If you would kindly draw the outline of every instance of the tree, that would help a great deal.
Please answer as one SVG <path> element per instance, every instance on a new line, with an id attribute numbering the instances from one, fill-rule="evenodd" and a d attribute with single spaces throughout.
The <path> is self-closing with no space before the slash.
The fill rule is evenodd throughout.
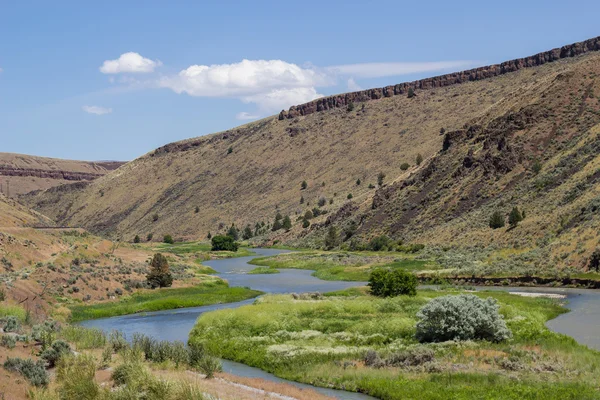
<path id="1" fill-rule="evenodd" d="M 509 215 L 508 221 L 511 228 L 515 228 L 518 224 L 520 222 L 524 219 L 521 213 L 515 205 L 511 211 Z"/>
<path id="2" fill-rule="evenodd" d="M 237 228 L 236 228 L 234 224 L 233 223 L 229 229 L 228 228 L 227 236 L 230 236 L 235 241 L 237 241 L 239 238 L 239 232 Z"/>
<path id="3" fill-rule="evenodd" d="M 232 147 L 230 146 L 227 151 L 227 154 L 231 154 L 233 151 Z"/>
<path id="4" fill-rule="evenodd" d="M 345 241 L 349 239 L 354 235 L 358 228 L 356 221 L 352 220 L 351 220 L 348 226 L 344 229 L 343 234 L 344 232 L 344 241 Z"/>
<path id="5" fill-rule="evenodd" d="M 384 179 L 386 175 L 382 172 L 380 172 L 377 177 L 377 181 L 379 186 L 383 186 Z"/>
<path id="6" fill-rule="evenodd" d="M 308 228 L 310 226 L 310 222 L 306 219 L 303 219 L 302 226 L 304 228 Z"/>
<path id="7" fill-rule="evenodd" d="M 140 243 L 141 239 L 140 239 L 139 235 L 135 235 L 134 240 L 133 242 L 136 243 Z"/>
<path id="8" fill-rule="evenodd" d="M 154 214 L 152 218 L 155 223 L 159 218 L 158 214 Z"/>
<path id="9" fill-rule="evenodd" d="M 311 210 L 307 210 L 305 213 L 304 218 L 305 220 L 309 220 L 313 218 L 313 212 L 312 214 Z"/>
<path id="10" fill-rule="evenodd" d="M 375 251 L 386 251 L 390 245 L 391 244 L 391 240 L 386 236 L 384 235 L 380 235 L 382 236 L 373 237 L 375 238 L 371 239 L 368 246 L 370 250 Z"/>
<path id="11" fill-rule="evenodd" d="M 600 270 L 600 248 L 597 248 L 592 254 L 589 259 L 588 266 L 589 270 L 593 270 L 598 271 Z"/>
<path id="12" fill-rule="evenodd" d="M 336 247 L 338 243 L 338 235 L 337 230 L 335 226 L 331 225 L 325 238 L 325 247 L 328 251 Z"/>
<path id="13" fill-rule="evenodd" d="M 174 241 L 171 235 L 169 234 L 165 235 L 164 234 L 163 241 L 165 243 L 170 244 L 174 244 Z"/>
<path id="14" fill-rule="evenodd" d="M 374 189 L 375 187 L 372 183 L 368 185 L 368 189 Z"/>
<path id="15" fill-rule="evenodd" d="M 537 159 L 536 159 L 533 164 L 532 167 L 533 172 L 537 175 L 541 170 L 542 169 L 542 165 L 540 161 Z"/>
<path id="16" fill-rule="evenodd" d="M 417 153 L 416 160 L 416 164 L 419 165 L 421 164 L 423 160 L 423 156 L 419 153 L 418 155 Z"/>
<path id="17" fill-rule="evenodd" d="M 252 229 L 251 228 L 249 224 L 244 228 L 244 230 L 242 235 L 242 239 L 247 240 L 253 237 Z"/>
<path id="18" fill-rule="evenodd" d="M 348 198 L 349 200 L 353 198 L 353 196 L 350 192 L 347 196 L 347 200 Z"/>
<path id="19" fill-rule="evenodd" d="M 291 229 L 292 225 L 290 217 L 286 215 L 284 219 L 283 218 L 282 228 L 288 231 Z"/>
<path id="20" fill-rule="evenodd" d="M 355 107 L 353 102 L 351 101 L 347 106 L 347 111 L 349 112 L 353 111 Z"/>
<path id="21" fill-rule="evenodd" d="M 212 236 L 211 232 L 208 232 L 207 237 L 209 239 L 211 239 Z"/>
<path id="22" fill-rule="evenodd" d="M 260 234 L 261 230 L 261 224 L 259 224 L 258 221 L 255 225 L 254 232 L 254 236 L 258 236 Z"/>
<path id="23" fill-rule="evenodd" d="M 147 240 L 148 242 L 152 240 L 153 238 L 153 233 L 148 233 L 147 236 Z"/>
<path id="24" fill-rule="evenodd" d="M 501 212 L 497 211 L 495 211 L 491 216 L 489 222 L 489 224 L 490 228 L 495 229 L 501 228 L 505 226 L 505 220 L 504 216 Z"/>
<path id="25" fill-rule="evenodd" d="M 407 97 L 410 99 L 411 98 L 415 97 L 416 95 L 413 88 L 409 88 Z"/>
<path id="26" fill-rule="evenodd" d="M 405 162 L 400 165 L 400 169 L 404 171 L 408 170 L 410 166 L 409 164 Z"/>
<path id="27" fill-rule="evenodd" d="M 272 231 L 276 231 L 279 230 L 283 228 L 283 226 L 280 220 L 276 219 L 273 224 L 272 229 Z"/>
<path id="28" fill-rule="evenodd" d="M 402 295 L 415 296 L 418 283 L 417 277 L 413 274 L 402 269 L 377 268 L 370 274 L 368 286 L 372 295 L 380 297 L 392 297 Z"/>
<path id="29" fill-rule="evenodd" d="M 153 258 L 151 264 L 151 268 L 147 276 L 147 281 L 151 288 L 170 287 L 172 284 L 173 279 L 170 271 L 168 262 L 165 256 L 160 253 L 156 253 Z"/>
<path id="30" fill-rule="evenodd" d="M 200 209 L 199 206 L 196 206 L 195 209 L 194 213 L 195 211 L 195 213 L 199 213 Z"/>
<path id="31" fill-rule="evenodd" d="M 322 196 L 318 199 L 318 206 L 321 207 L 325 206 L 326 204 L 326 198 Z"/>
<path id="32" fill-rule="evenodd" d="M 303 196 L 301 196 L 300 200 L 300 204 L 303 204 L 305 200 Z"/>
<path id="33" fill-rule="evenodd" d="M 306 181 L 302 181 L 301 185 L 301 189 L 303 190 L 307 189 L 308 186 Z"/>
<path id="34" fill-rule="evenodd" d="M 360 179 L 361 178 L 357 179 L 356 184 L 357 186 L 361 184 L 361 180 Z"/>
<path id="35" fill-rule="evenodd" d="M 238 250 L 239 245 L 234 240 L 231 236 L 218 235 L 213 237 L 211 241 L 212 245 L 212 251 L 232 251 L 234 252 Z"/>

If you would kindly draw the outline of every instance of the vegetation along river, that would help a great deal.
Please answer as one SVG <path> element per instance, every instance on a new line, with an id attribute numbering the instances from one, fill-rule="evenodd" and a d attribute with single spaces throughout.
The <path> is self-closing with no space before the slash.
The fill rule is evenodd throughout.
<path id="1" fill-rule="evenodd" d="M 268 293 L 291 293 L 335 291 L 355 286 L 364 286 L 366 282 L 324 281 L 312 276 L 312 270 L 282 269 L 279 274 L 246 274 L 256 266 L 248 264 L 250 260 L 257 257 L 275 255 L 287 251 L 271 249 L 254 249 L 256 255 L 245 257 L 207 261 L 203 263 L 217 271 L 220 277 L 228 280 L 231 286 L 245 286 Z M 129 339 L 136 332 L 142 333 L 160 340 L 179 340 L 187 344 L 189 334 L 199 315 L 206 312 L 227 308 L 234 308 L 253 303 L 254 298 L 240 302 L 146 313 L 83 321 L 83 326 L 100 328 L 105 331 L 118 330 L 126 334 Z M 561 294 L 567 296 L 568 302 L 567 306 L 571 311 L 548 322 L 547 326 L 553 331 L 571 336 L 581 343 L 593 348 L 600 350 L 600 291 L 594 290 L 562 288 L 483 287 L 482 290 L 501 290 L 515 292 L 528 292 Z M 326 395 L 342 399 L 373 399 L 369 396 L 344 391 L 321 388 L 282 379 L 262 370 L 223 359 L 223 371 L 245 377 L 260 378 L 276 382 L 288 383 L 302 388 L 310 388 Z"/>

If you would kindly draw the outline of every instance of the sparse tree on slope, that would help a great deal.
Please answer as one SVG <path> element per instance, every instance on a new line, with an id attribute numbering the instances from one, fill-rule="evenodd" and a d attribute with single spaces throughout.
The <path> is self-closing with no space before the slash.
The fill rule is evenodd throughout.
<path id="1" fill-rule="evenodd" d="M 151 288 L 170 287 L 172 284 L 173 279 L 169 269 L 169 265 L 167 260 L 165 256 L 160 253 L 156 253 L 152 259 L 150 272 L 147 275 L 147 281 Z"/>

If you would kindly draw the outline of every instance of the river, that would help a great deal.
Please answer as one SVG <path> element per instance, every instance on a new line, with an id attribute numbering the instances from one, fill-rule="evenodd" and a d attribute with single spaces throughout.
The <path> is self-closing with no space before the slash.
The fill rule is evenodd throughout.
<path id="1" fill-rule="evenodd" d="M 282 269 L 279 274 L 246 274 L 256 266 L 247 263 L 255 257 L 283 254 L 286 250 L 264 249 L 254 249 L 256 255 L 245 257 L 206 261 L 202 263 L 216 270 L 219 276 L 228 280 L 231 286 L 245 286 L 268 293 L 328 292 L 367 284 L 364 282 L 324 281 L 312 276 L 310 270 Z M 253 303 L 254 298 L 240 302 L 154 312 L 83 321 L 82 326 L 99 328 L 105 331 L 120 330 L 130 338 L 137 332 L 162 340 L 178 340 L 187 343 L 189 333 L 193 327 L 199 315 L 206 312 L 228 308 L 234 308 Z M 519 292 L 538 292 L 562 294 L 566 295 L 569 301 L 567 307 L 572 311 L 546 323 L 551 330 L 571 336 L 581 343 L 600 350 L 600 291 L 592 290 L 560 288 L 482 287 L 481 290 L 499 290 Z M 316 387 L 279 378 L 262 370 L 223 359 L 223 371 L 236 375 L 291 384 L 301 388 L 309 388 L 334 398 L 353 400 L 365 400 L 374 398 L 362 394 Z"/>

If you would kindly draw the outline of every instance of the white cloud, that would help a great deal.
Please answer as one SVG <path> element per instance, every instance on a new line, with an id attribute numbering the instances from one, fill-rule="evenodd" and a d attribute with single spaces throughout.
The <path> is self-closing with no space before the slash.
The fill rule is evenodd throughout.
<path id="1" fill-rule="evenodd" d="M 351 64 L 327 67 L 326 70 L 331 73 L 342 75 L 350 75 L 354 77 L 367 78 L 378 78 L 383 77 L 404 75 L 408 74 L 429 72 L 453 69 L 461 69 L 474 65 L 475 61 L 442 61 L 440 62 L 403 62 L 381 63 L 373 63 Z"/>
<path id="2" fill-rule="evenodd" d="M 349 78 L 347 82 L 347 89 L 350 91 L 358 91 L 362 90 L 362 87 L 355 82 L 353 78 Z"/>
<path id="3" fill-rule="evenodd" d="M 241 120 L 252 120 L 260 118 L 260 116 L 259 115 L 255 115 L 248 112 L 241 112 L 237 114 L 236 115 L 236 119 Z"/>
<path id="4" fill-rule="evenodd" d="M 112 108 L 107 108 L 99 106 L 87 106 L 87 105 L 82 107 L 82 110 L 88 113 L 98 115 L 103 115 L 108 114 L 113 112 Z"/>
<path id="5" fill-rule="evenodd" d="M 146 73 L 153 72 L 156 67 L 157 67 L 163 64 L 159 61 L 154 61 L 143 57 L 139 54 L 134 52 L 123 53 L 118 59 L 104 61 L 103 65 L 99 68 L 102 73 L 106 74 L 129 73 Z"/>
<path id="6" fill-rule="evenodd" d="M 322 86 L 328 83 L 328 77 L 314 69 L 304 69 L 295 64 L 288 63 L 280 60 L 244 60 L 238 63 L 206 66 L 207 65 L 193 65 L 182 71 L 177 76 L 163 78 L 160 82 L 160 86 L 171 89 L 177 93 L 186 93 L 193 96 L 224 97 L 231 97 L 250 96 L 264 93 L 277 89 L 306 88 L 316 86 Z"/>
<path id="7" fill-rule="evenodd" d="M 0 73 L 2 73 L 4 71 L 3 68 L 0 67 Z"/>
<path id="8" fill-rule="evenodd" d="M 273 90 L 269 92 L 256 94 L 256 95 L 242 97 L 242 101 L 249 103 L 254 103 L 258 105 L 260 111 L 264 113 L 274 113 L 288 108 L 293 105 L 305 103 L 323 96 L 324 95 L 318 93 L 314 87 L 309 87 L 307 88 L 294 88 L 290 89 L 286 88 Z"/>

